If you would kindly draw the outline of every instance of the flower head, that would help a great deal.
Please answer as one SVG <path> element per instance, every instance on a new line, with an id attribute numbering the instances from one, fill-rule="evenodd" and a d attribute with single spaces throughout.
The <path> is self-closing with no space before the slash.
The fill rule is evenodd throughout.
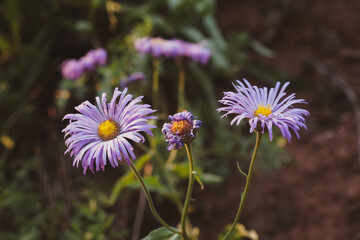
<path id="1" fill-rule="evenodd" d="M 197 132 L 200 128 L 203 123 L 199 120 L 193 120 L 197 118 L 190 112 L 185 110 L 183 111 L 169 116 L 169 120 L 171 120 L 171 123 L 165 123 L 162 129 L 162 133 L 165 135 L 166 141 L 169 145 L 167 149 L 170 151 L 173 149 L 177 150 L 182 148 L 185 143 L 191 143 L 195 139 Z"/>
<path id="2" fill-rule="evenodd" d="M 90 54 L 91 54 L 94 59 L 95 62 L 97 66 L 101 66 L 105 64 L 107 61 L 107 54 L 106 50 L 102 48 L 98 48 L 98 49 L 91 50 L 87 53 Z"/>
<path id="3" fill-rule="evenodd" d="M 79 61 L 79 62 L 84 70 L 89 71 L 93 71 L 96 67 L 97 65 L 95 61 L 94 57 L 89 54 L 86 54 L 86 55 L 80 58 Z"/>
<path id="4" fill-rule="evenodd" d="M 237 116 L 229 123 L 239 125 L 243 119 L 249 118 L 250 132 L 261 130 L 263 134 L 266 129 L 269 131 L 269 137 L 271 141 L 273 137 L 272 127 L 277 126 L 280 130 L 284 138 L 290 142 L 291 136 L 290 128 L 299 139 L 298 131 L 299 131 L 301 127 L 307 129 L 304 117 L 309 115 L 309 112 L 303 109 L 293 107 L 294 104 L 302 103 L 306 103 L 304 99 L 295 99 L 295 93 L 286 96 L 285 89 L 289 84 L 289 82 L 285 83 L 280 90 L 280 82 L 276 83 L 275 88 L 272 88 L 268 91 L 267 87 L 261 88 L 251 85 L 248 81 L 244 79 L 245 86 L 242 82 L 237 81 L 238 85 L 234 84 L 236 92 L 225 92 L 223 99 L 218 101 L 226 106 L 224 107 L 218 108 L 219 113 L 221 111 L 227 112 L 222 117 L 227 116 L 230 114 L 237 114 Z"/>
<path id="5" fill-rule="evenodd" d="M 61 65 L 61 70 L 63 77 L 71 80 L 74 81 L 80 78 L 84 73 L 84 69 L 82 65 L 78 60 L 74 59 L 66 59 Z"/>
<path id="6" fill-rule="evenodd" d="M 193 61 L 198 62 L 199 62 L 204 65 L 208 62 L 211 56 L 211 51 L 207 48 L 205 47 L 203 43 L 198 43 L 194 44 L 188 44 L 186 47 L 185 51 L 185 55 L 191 58 Z"/>
<path id="7" fill-rule="evenodd" d="M 101 66 L 105 64 L 107 60 L 107 53 L 104 49 L 100 48 L 99 49 L 95 49 L 89 50 L 85 56 L 81 57 L 79 61 L 82 65 L 85 70 L 89 71 L 93 71 L 96 67 Z"/>
<path id="8" fill-rule="evenodd" d="M 136 50 L 144 54 L 150 54 L 154 57 L 158 58 L 159 57 L 171 58 L 188 57 L 192 59 L 193 61 L 203 63 L 201 64 L 206 64 L 211 56 L 211 51 L 203 45 L 206 42 L 194 43 L 187 42 L 177 39 L 173 39 L 169 40 L 158 37 L 154 38 L 144 37 L 145 38 L 136 39 L 134 45 Z"/>
<path id="9" fill-rule="evenodd" d="M 66 78 L 70 79 L 74 81 L 81 77 L 86 71 L 92 71 L 97 67 L 105 64 L 107 60 L 107 54 L 105 50 L 101 48 L 97 49 L 89 50 L 86 55 L 82 57 L 78 60 L 74 59 L 68 59 L 64 61 L 61 65 L 61 71 L 64 78 Z"/>
<path id="10" fill-rule="evenodd" d="M 127 89 L 121 92 L 116 87 L 111 100 L 108 104 L 105 93 L 103 93 L 101 99 L 96 97 L 97 107 L 88 101 L 86 101 L 74 108 L 80 113 L 72 114 L 68 114 L 63 118 L 71 120 L 64 130 L 66 139 L 65 144 L 67 147 L 65 154 L 69 152 L 71 157 L 74 157 L 73 165 L 78 165 L 81 161 L 85 174 L 88 168 L 94 173 L 94 163 L 96 171 L 104 170 L 108 160 L 112 167 L 117 167 L 123 159 L 129 164 L 132 159 L 136 159 L 130 140 L 136 142 L 145 142 L 144 138 L 139 132 L 144 132 L 152 136 L 151 129 L 157 127 L 146 123 L 150 119 L 155 119 L 156 117 L 147 115 L 156 112 L 147 104 L 140 104 L 142 96 L 132 99 L 132 94 L 127 94 Z"/>

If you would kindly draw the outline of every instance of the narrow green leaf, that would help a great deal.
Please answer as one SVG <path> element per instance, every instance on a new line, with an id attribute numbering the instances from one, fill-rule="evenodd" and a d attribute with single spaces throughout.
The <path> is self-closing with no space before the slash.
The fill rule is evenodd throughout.
<path id="1" fill-rule="evenodd" d="M 226 42 L 222 36 L 216 22 L 214 18 L 209 15 L 208 15 L 204 17 L 203 22 L 206 29 L 210 36 L 214 39 L 217 46 L 222 50 L 226 50 L 227 45 Z"/>
<path id="2" fill-rule="evenodd" d="M 230 65 L 230 64 L 225 54 L 212 40 L 208 39 L 207 41 L 207 45 L 211 50 L 212 54 L 211 59 L 216 66 L 222 69 L 228 69 Z"/>
<path id="3" fill-rule="evenodd" d="M 189 27 L 184 27 L 180 30 L 191 40 L 197 42 L 201 41 L 205 39 L 205 37 L 200 31 L 193 27 L 191 27 L 187 26 Z"/>
<path id="4" fill-rule="evenodd" d="M 223 181 L 223 177 L 221 177 L 221 176 L 209 173 L 203 173 L 201 176 L 202 180 L 207 183 L 221 183 Z"/>
<path id="5" fill-rule="evenodd" d="M 250 44 L 253 49 L 258 53 L 266 57 L 270 58 L 274 57 L 275 53 L 270 49 L 265 46 L 259 42 L 255 40 L 252 40 Z"/>

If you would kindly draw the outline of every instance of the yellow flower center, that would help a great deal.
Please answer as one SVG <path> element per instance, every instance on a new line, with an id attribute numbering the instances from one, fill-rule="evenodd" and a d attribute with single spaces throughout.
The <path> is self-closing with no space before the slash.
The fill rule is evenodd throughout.
<path id="1" fill-rule="evenodd" d="M 261 114 L 266 117 L 270 115 L 272 113 L 270 105 L 265 106 L 263 105 L 259 105 L 257 110 L 254 113 L 254 115 L 258 117 Z"/>
<path id="2" fill-rule="evenodd" d="M 181 135 L 186 135 L 190 133 L 192 128 L 192 124 L 190 123 L 186 120 L 181 120 L 183 121 L 178 121 L 174 122 L 171 128 L 172 132 L 175 133 L 179 133 Z"/>
<path id="3" fill-rule="evenodd" d="M 117 136 L 119 135 L 120 129 L 119 125 L 114 121 L 110 119 L 111 120 L 107 120 L 99 125 L 98 132 L 100 138 L 105 141 L 113 139 Z"/>

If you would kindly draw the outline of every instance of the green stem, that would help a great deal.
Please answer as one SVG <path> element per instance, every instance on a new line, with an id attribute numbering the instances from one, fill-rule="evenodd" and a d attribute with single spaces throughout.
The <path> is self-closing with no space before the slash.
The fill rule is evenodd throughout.
<path id="1" fill-rule="evenodd" d="M 184 109 L 185 105 L 185 98 L 184 94 L 185 90 L 185 71 L 182 65 L 183 64 L 179 64 L 178 87 L 178 112 Z"/>
<path id="2" fill-rule="evenodd" d="M 159 59 L 157 58 L 156 57 L 153 61 L 153 75 L 152 90 L 152 94 L 153 108 L 158 109 L 159 106 L 158 105 L 159 80 Z"/>
<path id="3" fill-rule="evenodd" d="M 240 203 L 236 216 L 232 225 L 230 228 L 230 229 L 223 239 L 224 240 L 228 239 L 229 235 L 230 236 L 234 229 L 240 217 L 244 204 L 245 201 L 249 190 L 253 172 L 255 160 L 258 152 L 262 136 L 262 133 L 258 132 L 256 132 L 257 135 L 256 142 L 251 161 L 247 176 L 246 185 L 245 184 L 245 189 L 241 195 L 241 199 Z"/>
<path id="4" fill-rule="evenodd" d="M 180 234 L 182 233 L 176 230 L 176 229 L 171 227 L 166 223 L 162 219 L 158 214 L 156 210 L 155 209 L 151 196 L 140 173 L 138 171 L 133 163 L 131 163 L 130 167 L 136 177 L 139 181 L 144 192 L 148 201 L 149 206 L 151 211 L 153 215 L 160 224 L 169 230 L 175 233 Z"/>
<path id="5" fill-rule="evenodd" d="M 189 239 L 186 230 L 186 222 L 188 209 L 188 205 L 189 205 L 192 193 L 194 181 L 194 174 L 193 176 L 194 166 L 193 155 L 192 151 L 191 144 L 187 143 L 185 145 L 188 157 L 189 163 L 189 181 L 187 193 L 185 200 L 181 218 L 181 228 L 182 234 L 184 239 L 187 240 Z"/>

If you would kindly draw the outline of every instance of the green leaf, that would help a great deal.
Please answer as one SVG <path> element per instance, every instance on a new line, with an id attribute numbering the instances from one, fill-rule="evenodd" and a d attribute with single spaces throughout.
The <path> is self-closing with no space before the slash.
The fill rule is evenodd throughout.
<path id="1" fill-rule="evenodd" d="M 200 176 L 203 181 L 207 183 L 221 183 L 223 181 L 223 177 L 221 177 L 221 176 L 209 173 L 204 173 Z"/>
<path id="2" fill-rule="evenodd" d="M 243 224 L 237 223 L 234 230 L 233 231 L 228 238 L 228 239 L 235 240 L 242 240 L 246 239 L 253 240 L 259 240 L 259 237 L 255 230 L 247 230 Z M 218 238 L 219 240 L 224 238 L 224 237 L 229 230 L 230 229 L 230 225 L 229 224 L 219 236 Z"/>
<path id="3" fill-rule="evenodd" d="M 211 50 L 212 54 L 211 59 L 216 66 L 222 69 L 226 69 L 229 68 L 230 63 L 229 62 L 223 51 L 211 40 L 209 38 L 207 41 L 207 45 Z"/>
<path id="4" fill-rule="evenodd" d="M 180 6 L 182 2 L 182 0 L 168 0 L 168 5 L 171 10 L 173 10 Z"/>
<path id="5" fill-rule="evenodd" d="M 252 40 L 250 45 L 251 45 L 252 48 L 258 53 L 266 57 L 270 58 L 274 57 L 275 53 L 270 49 L 265 46 L 259 42 L 255 40 Z"/>
<path id="6" fill-rule="evenodd" d="M 209 16 L 204 17 L 203 21 L 204 25 L 205 26 L 207 31 L 214 40 L 218 47 L 222 50 L 226 50 L 227 45 L 226 42 L 222 36 L 220 32 L 216 22 L 214 18 L 208 15 Z"/>
<path id="7" fill-rule="evenodd" d="M 146 176 L 148 177 L 144 177 L 143 179 L 149 191 L 153 191 L 157 192 L 162 195 L 168 195 L 169 193 L 168 189 L 163 185 L 161 183 L 159 179 L 159 176 Z M 128 187 L 133 188 L 140 188 L 141 186 L 139 182 L 137 181 L 135 181 L 128 185 Z"/>
<path id="8" fill-rule="evenodd" d="M 74 24 L 75 29 L 80 32 L 90 32 L 92 28 L 92 26 L 90 22 L 82 20 L 78 21 Z"/>
<path id="9" fill-rule="evenodd" d="M 181 240 L 181 236 L 180 235 L 173 232 L 164 227 L 163 227 L 156 229 L 150 232 L 149 235 L 144 238 L 141 239 L 143 240 Z M 176 230 L 175 227 L 174 230 Z"/>
<path id="10" fill-rule="evenodd" d="M 111 205 L 113 205 L 120 194 L 125 187 L 132 184 L 137 181 L 134 177 L 133 173 L 129 170 L 125 175 L 118 179 L 114 185 L 110 198 L 109 203 Z M 153 149 L 137 159 L 135 163 L 135 165 L 137 169 L 141 169 L 145 164 L 145 163 L 149 161 L 154 154 L 154 153 Z"/>
<path id="11" fill-rule="evenodd" d="M 198 42 L 204 40 L 205 38 L 205 37 L 200 31 L 193 27 L 184 27 L 180 30 L 192 41 Z"/>
<path id="12" fill-rule="evenodd" d="M 196 170 L 198 173 L 199 178 L 204 182 L 207 183 L 220 183 L 224 180 L 223 179 L 221 176 L 209 173 L 204 173 L 201 168 L 197 168 Z M 181 163 L 173 164 L 173 168 L 172 170 L 179 175 L 179 177 L 183 179 L 188 178 L 189 174 L 189 166 L 187 162 L 185 162 Z"/>

